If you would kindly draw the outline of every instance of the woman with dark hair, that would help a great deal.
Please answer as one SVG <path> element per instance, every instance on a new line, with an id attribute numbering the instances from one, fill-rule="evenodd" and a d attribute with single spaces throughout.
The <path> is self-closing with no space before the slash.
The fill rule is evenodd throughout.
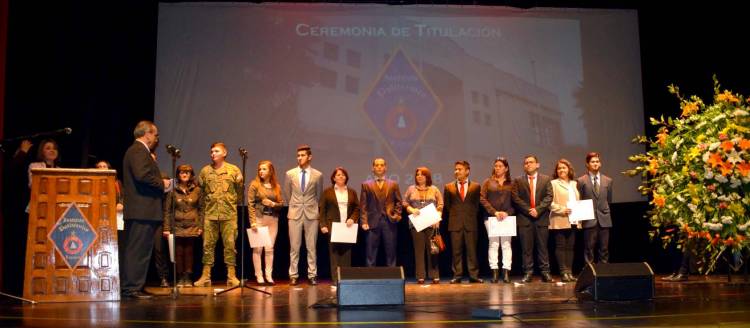
<path id="1" fill-rule="evenodd" d="M 256 177 L 250 184 L 248 188 L 248 209 L 251 230 L 257 231 L 258 227 L 268 227 L 272 243 L 271 247 L 259 247 L 253 248 L 253 264 L 258 285 L 274 285 L 275 283 L 272 277 L 274 248 L 275 241 L 278 231 L 279 212 L 283 204 L 280 185 L 277 180 L 274 166 L 269 160 L 263 160 L 258 163 Z M 261 264 L 261 255 L 265 251 L 265 279 L 263 268 Z"/>
<path id="2" fill-rule="evenodd" d="M 171 225 L 174 220 L 175 250 L 175 258 L 176 268 L 179 279 L 177 285 L 183 287 L 192 287 L 193 262 L 195 245 L 202 232 L 202 226 L 203 220 L 200 209 L 201 190 L 195 180 L 195 174 L 192 166 L 185 164 L 177 167 L 176 172 L 178 181 L 174 189 L 174 196 L 168 196 L 164 209 L 165 216 L 163 231 L 166 236 L 171 232 Z M 171 211 L 174 205 L 174 212 Z"/>
<path id="3" fill-rule="evenodd" d="M 562 282 L 572 282 L 576 281 L 572 274 L 572 268 L 574 253 L 575 233 L 575 225 L 571 225 L 569 218 L 571 211 L 566 205 L 571 201 L 576 201 L 580 199 L 574 172 L 572 165 L 567 159 L 560 159 L 556 163 L 551 182 L 553 193 L 553 200 L 550 206 L 550 224 L 549 228 L 552 232 L 555 242 L 555 256 L 558 263 Z"/>
<path id="4" fill-rule="evenodd" d="M 121 182 L 118 178 L 115 182 L 115 186 L 116 196 L 117 202 L 116 209 L 118 213 L 122 213 L 123 209 L 123 194 L 121 188 Z M 114 170 L 113 166 L 108 161 L 104 160 L 100 160 L 95 164 L 95 168 L 102 170 Z"/>
<path id="5" fill-rule="evenodd" d="M 351 250 L 354 244 L 342 243 L 336 243 L 330 242 L 330 234 L 333 222 L 343 222 L 349 227 L 359 221 L 359 203 L 356 192 L 347 186 L 348 178 L 348 172 L 342 167 L 336 167 L 332 173 L 330 178 L 332 186 L 323 191 L 320 204 L 319 216 L 321 233 L 329 237 L 329 250 L 332 281 L 332 286 L 337 285 L 337 276 L 336 272 L 338 267 L 351 267 Z"/>
<path id="6" fill-rule="evenodd" d="M 408 187 L 404 195 L 403 204 L 409 214 L 418 215 L 421 209 L 430 204 L 434 204 L 438 212 L 442 213 L 444 203 L 442 194 L 438 188 L 433 185 L 432 180 L 431 171 L 426 167 L 418 167 L 415 172 L 415 184 Z M 418 232 L 410 221 L 409 224 L 413 241 L 415 256 L 415 274 L 417 278 L 417 284 L 424 284 L 425 280 L 425 257 L 427 257 L 427 268 L 433 284 L 439 284 L 440 280 L 438 254 L 432 254 L 430 250 L 432 237 L 439 228 L 439 223 Z"/>
<path id="7" fill-rule="evenodd" d="M 52 139 L 45 139 L 40 142 L 37 150 L 36 159 L 38 161 L 29 164 L 28 169 L 28 185 L 30 189 L 32 182 L 31 175 L 31 170 L 37 168 L 55 168 L 59 167 L 59 158 L 58 145 L 56 141 Z"/>
<path id="8" fill-rule="evenodd" d="M 510 177 L 510 170 L 507 159 L 499 157 L 495 159 L 490 177 L 484 180 L 481 187 L 480 196 L 480 202 L 485 209 L 489 217 L 494 217 L 494 220 L 503 221 L 506 217 L 515 215 L 515 210 L 512 204 L 512 181 Z M 489 237 L 488 261 L 492 272 L 492 277 L 491 282 L 498 283 L 500 274 L 498 264 L 498 249 L 502 248 L 502 279 L 504 283 L 510 283 L 510 275 L 512 260 L 511 236 L 503 236 L 501 237 Z"/>

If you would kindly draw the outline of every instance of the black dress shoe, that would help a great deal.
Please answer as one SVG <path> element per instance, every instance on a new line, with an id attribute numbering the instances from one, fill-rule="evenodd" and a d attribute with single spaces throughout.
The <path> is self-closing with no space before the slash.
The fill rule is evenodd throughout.
<path id="1" fill-rule="evenodd" d="M 509 275 L 510 270 L 504 269 L 503 270 L 503 278 L 502 278 L 504 283 L 509 283 L 511 282 L 510 277 L 510 273 Z"/>
<path id="2" fill-rule="evenodd" d="M 478 278 L 470 277 L 469 280 L 470 283 L 484 283 L 484 280 L 480 278 L 476 277 Z"/>
<path id="3" fill-rule="evenodd" d="M 298 278 L 290 278 L 290 280 L 289 285 L 292 286 L 296 286 L 298 283 Z"/>
<path id="4" fill-rule="evenodd" d="M 499 269 L 492 269 L 492 275 L 491 282 L 493 283 L 497 283 L 499 280 Z"/>
<path id="5" fill-rule="evenodd" d="M 161 277 L 160 280 L 160 287 L 165 288 L 169 288 L 170 286 L 170 285 L 166 277 Z"/>
<path id="6" fill-rule="evenodd" d="M 309 278 L 309 284 L 314 286 L 318 284 L 316 277 L 313 277 Z"/>
<path id="7" fill-rule="evenodd" d="M 450 284 L 457 284 L 461 283 L 461 279 L 459 276 L 458 278 L 454 278 L 450 280 Z"/>
<path id="8" fill-rule="evenodd" d="M 415 283 L 419 284 L 423 284 L 425 283 L 425 279 L 417 279 L 417 282 Z"/>
<path id="9" fill-rule="evenodd" d="M 122 292 L 122 296 L 123 298 L 136 299 L 149 299 L 153 298 L 153 296 L 149 294 L 145 293 L 141 291 L 124 291 Z"/>
<path id="10" fill-rule="evenodd" d="M 679 282 L 688 281 L 688 279 L 689 275 L 684 273 L 677 273 L 677 274 L 673 276 L 670 280 L 670 281 L 675 282 Z"/>
<path id="11" fill-rule="evenodd" d="M 438 284 L 440 283 L 440 279 L 439 278 L 435 278 L 433 279 L 432 280 L 432 284 Z"/>
<path id="12" fill-rule="evenodd" d="M 528 273 L 525 273 L 521 281 L 524 283 L 531 283 L 532 281 L 532 273 L 530 272 L 526 272 Z"/>
<path id="13" fill-rule="evenodd" d="M 550 283 L 554 282 L 554 280 L 551 276 L 549 272 L 541 272 L 542 280 L 544 282 Z"/>

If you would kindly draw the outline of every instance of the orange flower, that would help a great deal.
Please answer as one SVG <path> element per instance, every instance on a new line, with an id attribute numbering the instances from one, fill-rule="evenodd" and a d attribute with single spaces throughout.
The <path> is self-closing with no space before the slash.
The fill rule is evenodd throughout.
<path id="1" fill-rule="evenodd" d="M 658 167 L 659 167 L 658 160 L 654 159 L 650 159 L 652 160 L 649 160 L 649 171 L 652 175 L 656 175 Z"/>
<path id="2" fill-rule="evenodd" d="M 749 174 L 750 176 L 750 163 L 743 162 L 736 165 L 736 166 L 739 170 L 742 176 L 747 177 Z"/>
<path id="3" fill-rule="evenodd" d="M 750 140 L 744 139 L 744 138 L 740 140 L 739 145 L 739 146 L 741 150 L 745 150 L 750 149 Z"/>
<path id="4" fill-rule="evenodd" d="M 687 102 L 683 104 L 682 109 L 682 117 L 686 117 L 698 111 L 698 107 L 696 103 L 694 102 Z"/>
<path id="5" fill-rule="evenodd" d="M 724 93 L 717 95 L 717 100 L 720 101 L 726 101 L 730 102 L 739 103 L 739 99 L 732 94 L 732 93 L 727 90 L 725 90 Z"/>
<path id="6" fill-rule="evenodd" d="M 728 162 L 724 162 L 720 167 L 721 174 L 725 176 L 731 174 L 734 165 L 732 163 Z"/>
<path id="7" fill-rule="evenodd" d="M 727 153 L 734 149 L 734 144 L 731 140 L 727 140 L 721 143 L 721 148 Z"/>
<path id="8" fill-rule="evenodd" d="M 734 240 L 731 236 L 729 237 L 725 240 L 724 241 L 724 245 L 728 246 L 732 246 L 734 244 Z"/>
<path id="9" fill-rule="evenodd" d="M 662 133 L 657 134 L 657 142 L 662 148 L 666 143 L 667 137 L 668 137 L 667 133 L 662 132 Z"/>
<path id="10" fill-rule="evenodd" d="M 720 154 L 716 153 L 712 153 L 709 158 L 708 163 L 710 164 L 712 168 L 716 168 L 714 167 L 719 166 L 724 162 L 722 157 Z"/>
<path id="11" fill-rule="evenodd" d="M 656 206 L 660 207 L 664 207 L 664 206 L 666 202 L 666 198 L 663 196 L 654 193 L 654 197 L 653 202 Z"/>

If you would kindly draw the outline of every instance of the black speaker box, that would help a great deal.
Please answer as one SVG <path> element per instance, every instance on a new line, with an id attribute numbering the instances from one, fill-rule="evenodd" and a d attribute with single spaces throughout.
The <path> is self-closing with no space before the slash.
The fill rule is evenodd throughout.
<path id="1" fill-rule="evenodd" d="M 654 274 L 649 265 L 645 262 L 640 262 L 636 263 L 620 263 L 594 264 L 588 263 L 579 276 L 575 288 L 576 296 L 582 300 L 610 301 L 645 300 L 654 298 Z"/>
<path id="2" fill-rule="evenodd" d="M 337 294 L 337 302 L 339 306 L 380 305 L 403 305 L 405 298 L 405 283 L 403 269 L 402 267 L 339 267 L 337 270 L 338 279 Z"/>

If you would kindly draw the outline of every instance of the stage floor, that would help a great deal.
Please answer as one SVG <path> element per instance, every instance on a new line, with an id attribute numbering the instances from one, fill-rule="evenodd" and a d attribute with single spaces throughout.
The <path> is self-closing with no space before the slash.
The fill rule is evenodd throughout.
<path id="1" fill-rule="evenodd" d="M 677 283 L 656 281 L 656 298 L 651 301 L 619 302 L 605 302 L 579 301 L 574 297 L 574 284 L 543 283 L 538 280 L 529 284 L 467 284 L 450 285 L 444 280 L 438 285 L 418 285 L 412 280 L 406 284 L 406 305 L 343 309 L 327 306 L 336 294 L 327 281 L 312 287 L 305 282 L 295 287 L 290 287 L 283 282 L 272 287 L 258 287 L 273 294 L 269 296 L 249 289 L 237 289 L 218 296 L 213 296 L 214 288 L 184 288 L 176 299 L 169 295 L 171 289 L 147 288 L 151 292 L 165 295 L 148 300 L 124 300 L 120 302 L 62 303 L 23 304 L 4 298 L 0 303 L 0 327 L 32 326 L 41 327 L 135 326 L 146 327 L 173 325 L 184 327 L 202 326 L 333 326 L 370 327 L 404 326 L 461 327 L 500 326 L 504 327 L 529 326 L 587 327 L 598 326 L 699 326 L 750 327 L 750 284 L 745 281 L 743 276 L 733 276 L 732 282 L 728 282 L 727 275 L 691 276 L 689 282 Z M 477 309 L 501 309 L 505 314 L 501 320 L 475 318 L 470 314 Z"/>

